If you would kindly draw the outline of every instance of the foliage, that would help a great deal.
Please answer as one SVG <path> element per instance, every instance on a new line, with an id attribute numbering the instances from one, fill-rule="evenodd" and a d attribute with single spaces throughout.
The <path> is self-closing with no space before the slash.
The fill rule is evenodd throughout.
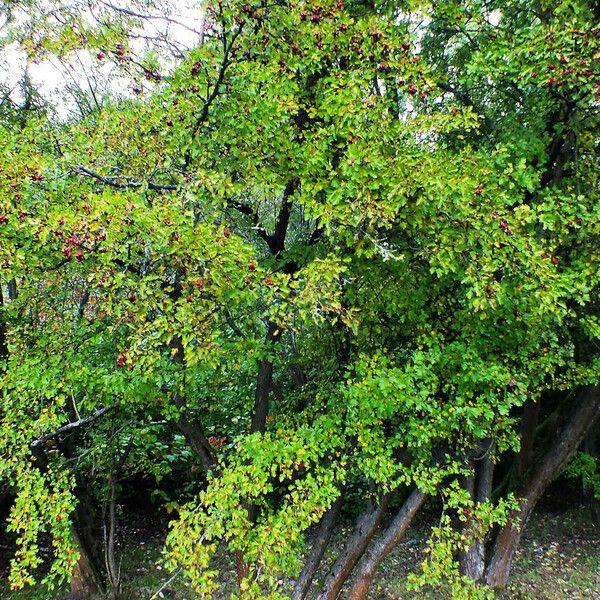
<path id="1" fill-rule="evenodd" d="M 475 512 L 485 530 L 505 519 L 511 501 L 473 507 L 456 487 L 475 449 L 492 438 L 500 455 L 518 447 L 520 409 L 526 401 L 598 381 L 598 177 L 599 29 L 591 27 L 593 7 L 589 2 L 406 2 L 266 2 L 208 4 L 202 43 L 169 59 L 154 45 L 141 62 L 129 26 L 144 28 L 144 17 L 102 8 L 95 21 L 74 1 L 60 24 L 44 6 L 24 2 L 3 44 L 17 40 L 33 59 L 87 52 L 101 64 L 110 61 L 138 92 L 105 96 L 94 108 L 62 121 L 23 84 L 24 105 L 9 100 L 0 114 L 1 422 L 0 475 L 16 494 L 9 525 L 20 537 L 10 582 L 17 588 L 33 581 L 40 532 L 50 532 L 57 557 L 48 578 L 64 581 L 73 570 L 78 508 L 91 498 L 105 507 L 112 480 L 139 474 L 158 482 L 154 495 L 176 513 L 164 560 L 206 596 L 219 584 L 214 555 L 220 544 L 239 557 L 242 595 L 275 598 L 284 593 L 282 577 L 299 573 L 307 530 L 319 521 L 346 487 L 374 490 L 371 500 L 410 484 Z M 453 558 L 462 539 L 444 514 L 424 576 L 464 588 Z M 199 475 L 170 496 L 160 489 L 160 481 L 186 464 Z"/>

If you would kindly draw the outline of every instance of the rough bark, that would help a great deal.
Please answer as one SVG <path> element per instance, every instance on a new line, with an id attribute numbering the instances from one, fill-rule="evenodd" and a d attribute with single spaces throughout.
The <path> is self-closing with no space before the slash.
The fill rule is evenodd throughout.
<path id="1" fill-rule="evenodd" d="M 75 542 L 78 548 L 79 557 L 70 581 L 71 600 L 89 600 L 99 597 L 100 593 L 96 580 L 96 573 L 91 560 L 82 543 L 78 535 L 74 533 Z"/>
<path id="2" fill-rule="evenodd" d="M 345 582 L 364 553 L 382 522 L 393 494 L 387 494 L 376 507 L 366 510 L 359 519 L 354 532 L 328 574 L 326 578 L 321 592 L 315 600 L 335 600 Z"/>
<path id="3" fill-rule="evenodd" d="M 578 395 L 575 408 L 569 421 L 558 436 L 557 441 L 545 454 L 517 496 L 519 500 L 519 508 L 511 513 L 507 523 L 500 531 L 495 542 L 491 559 L 485 574 L 485 582 L 492 587 L 502 586 L 506 583 L 521 536 L 535 505 L 551 481 L 557 476 L 561 469 L 570 459 L 600 413 L 600 385 L 588 386 Z"/>
<path id="4" fill-rule="evenodd" d="M 85 482 L 77 478 L 77 493 L 78 503 L 76 508 L 73 529 L 80 557 L 71 581 L 71 592 L 85 593 L 84 598 L 92 598 L 99 594 L 104 582 L 102 575 L 102 567 L 103 553 L 101 528 L 96 524 L 99 517 L 90 500 Z"/>
<path id="5" fill-rule="evenodd" d="M 414 489 L 406 500 L 392 522 L 387 528 L 381 537 L 362 558 L 357 567 L 358 571 L 357 577 L 347 596 L 348 600 L 366 600 L 375 572 L 381 563 L 402 539 L 414 517 L 425 501 L 427 495 L 419 489 Z"/>
<path id="6" fill-rule="evenodd" d="M 312 585 L 315 574 L 320 564 L 332 534 L 343 503 L 342 497 L 340 496 L 322 518 L 316 538 L 312 544 L 311 551 L 306 560 L 302 571 L 295 584 L 292 595 L 292 600 L 304 600 L 306 597 Z"/>

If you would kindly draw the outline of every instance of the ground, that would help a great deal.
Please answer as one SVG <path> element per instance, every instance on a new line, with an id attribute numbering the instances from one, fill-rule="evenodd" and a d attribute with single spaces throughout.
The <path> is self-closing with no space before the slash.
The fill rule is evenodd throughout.
<path id="1" fill-rule="evenodd" d="M 501 600 L 557 600 L 600 599 L 600 529 L 593 527 L 587 507 L 559 509 L 547 507 L 533 515 L 526 530 L 508 586 L 497 598 Z M 160 552 L 164 532 L 147 518 L 127 526 L 121 548 L 123 580 L 123 600 L 148 600 L 170 576 L 159 566 Z M 388 559 L 381 568 L 370 597 L 374 600 L 445 598 L 441 590 L 431 590 L 418 594 L 406 589 L 406 575 L 420 566 L 422 542 L 428 534 L 429 525 L 425 519 L 416 525 L 405 540 Z M 0 598 L 8 600 L 49 600 L 64 597 L 64 592 L 51 593 L 43 589 L 31 589 L 18 592 L 9 592 L 4 579 L 0 584 Z M 193 600 L 193 593 L 177 578 L 159 597 L 172 600 Z M 229 582 L 219 595 L 218 600 L 227 598 L 234 589 L 231 582 L 235 579 L 230 571 L 225 578 Z"/>

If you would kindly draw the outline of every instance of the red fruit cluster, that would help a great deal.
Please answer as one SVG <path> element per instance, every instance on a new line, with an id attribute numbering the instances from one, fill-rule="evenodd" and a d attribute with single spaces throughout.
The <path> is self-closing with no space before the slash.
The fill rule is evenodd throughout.
<path id="1" fill-rule="evenodd" d="M 5 224 L 7 223 L 9 219 L 8 218 L 5 214 L 1 214 L 3 215 L 0 215 L 0 224 Z"/>
<path id="2" fill-rule="evenodd" d="M 512 235 L 512 232 L 506 220 L 502 219 L 501 221 L 500 219 L 499 225 L 500 229 L 506 234 L 508 235 Z"/>
<path id="3" fill-rule="evenodd" d="M 219 448 L 221 448 L 226 440 L 226 436 L 209 436 L 208 438 L 208 442 L 213 446 Z"/>
<path id="4" fill-rule="evenodd" d="M 272 280 L 269 276 L 265 276 L 264 281 L 265 285 L 269 286 L 274 284 Z"/>
<path id="5" fill-rule="evenodd" d="M 120 368 L 124 367 L 126 363 L 126 359 L 124 354 L 119 354 L 116 361 L 116 366 Z"/>

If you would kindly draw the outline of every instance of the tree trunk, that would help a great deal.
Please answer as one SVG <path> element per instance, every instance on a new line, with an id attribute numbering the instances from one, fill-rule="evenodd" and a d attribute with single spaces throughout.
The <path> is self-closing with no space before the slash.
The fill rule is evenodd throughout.
<path id="1" fill-rule="evenodd" d="M 9 353 L 8 349 L 7 334 L 7 327 L 4 318 L 3 310 L 4 306 L 4 300 L 2 288 L 2 283 L 0 279 L 0 310 L 3 313 L 0 313 L 0 361 L 3 361 L 8 358 Z M 1 363 L 0 367 L 2 367 Z"/>
<path id="2" fill-rule="evenodd" d="M 98 597 L 100 593 L 97 581 L 97 575 L 90 558 L 78 534 L 73 531 L 73 534 L 79 554 L 79 558 L 76 565 L 70 581 L 71 596 L 72 600 L 86 600 Z"/>
<path id="3" fill-rule="evenodd" d="M 91 504 L 85 483 L 78 477 L 77 486 L 77 497 L 78 501 L 74 517 L 74 523 L 73 527 L 80 557 L 75 572 L 71 581 L 72 592 L 74 584 L 77 589 L 81 588 L 88 591 L 84 598 L 91 597 L 98 593 L 103 584 L 102 567 L 103 550 L 102 546 L 101 529 L 97 524 L 99 517 Z"/>
<path id="4" fill-rule="evenodd" d="M 535 438 L 535 433 L 539 418 L 541 403 L 540 398 L 526 400 L 524 407 L 522 420 L 520 450 L 517 459 L 517 475 L 521 478 L 531 465 Z"/>
<path id="5" fill-rule="evenodd" d="M 477 520 L 468 519 L 464 528 L 467 535 L 472 541 L 469 546 L 462 550 L 459 555 L 460 570 L 463 575 L 476 582 L 483 577 L 485 566 L 485 542 Z M 490 456 L 494 442 L 490 441 L 483 457 L 473 462 L 473 475 L 468 478 L 467 486 L 475 503 L 480 504 L 486 502 L 491 494 L 493 477 L 493 464 Z"/>
<path id="6" fill-rule="evenodd" d="M 595 495 L 595 490 L 587 486 L 584 486 L 584 497 L 590 507 L 592 521 L 596 527 L 600 527 L 600 503 Z M 599 457 L 597 449 L 594 429 L 592 428 L 588 433 L 583 444 L 583 451 L 593 457 L 598 461 L 598 456 Z"/>
<path id="7" fill-rule="evenodd" d="M 108 505 L 105 509 L 104 519 L 104 539 L 105 563 L 109 586 L 110 598 L 115 599 L 120 591 L 121 580 L 120 575 L 120 570 L 117 564 L 115 549 L 116 525 L 116 517 L 115 510 L 116 506 L 114 478 L 116 474 L 111 474 L 109 484 L 109 492 Z"/>
<path id="8" fill-rule="evenodd" d="M 252 413 L 250 433 L 261 432 L 265 430 L 267 414 L 268 414 L 268 399 L 272 388 L 273 364 L 269 358 L 265 358 L 260 361 L 257 377 L 255 393 L 255 400 Z M 268 326 L 267 336 L 265 341 L 269 346 L 279 339 L 281 332 L 274 323 L 270 322 Z"/>
<path id="9" fill-rule="evenodd" d="M 327 576 L 322 591 L 316 600 L 335 600 L 350 574 L 364 553 L 382 522 L 393 494 L 386 494 L 381 501 L 375 508 L 366 510 L 359 519 L 352 536 L 347 542 L 343 551 L 336 561 Z"/>
<path id="10" fill-rule="evenodd" d="M 211 447 L 203 432 L 202 427 L 196 419 L 190 421 L 183 411 L 176 423 L 176 427 L 184 436 L 186 440 L 201 462 L 206 471 L 210 470 L 214 464 L 214 460 Z"/>
<path id="11" fill-rule="evenodd" d="M 500 531 L 496 539 L 491 560 L 486 571 L 485 582 L 492 587 L 504 586 L 508 577 L 514 556 L 519 544 L 523 531 L 535 505 L 548 485 L 558 474 L 563 466 L 568 462 L 600 413 L 600 385 L 586 387 L 578 396 L 577 404 L 571 418 L 558 437 L 557 443 L 548 450 L 518 494 L 520 507 L 511 513 L 507 523 Z"/>
<path id="12" fill-rule="evenodd" d="M 88 504 L 88 496 L 86 492 L 86 487 L 77 477 L 76 487 L 78 500 L 75 511 L 71 532 L 79 554 L 79 558 L 75 566 L 70 582 L 71 591 L 73 600 L 94 598 L 99 594 L 101 581 L 99 563 L 96 559 L 98 555 L 98 536 L 95 530 L 93 514 Z M 39 468 L 43 473 L 47 468 L 48 461 L 41 445 L 32 446 L 32 453 Z"/>
<path id="13" fill-rule="evenodd" d="M 348 600 L 362 600 L 366 598 L 377 568 L 402 539 L 414 517 L 428 496 L 417 488 L 409 496 L 392 522 L 385 531 L 383 535 L 362 558 L 358 566 L 358 575 L 348 595 Z"/>
<path id="14" fill-rule="evenodd" d="M 325 514 L 322 518 L 317 536 L 311 548 L 311 551 L 305 562 L 303 569 L 295 584 L 292 596 L 292 600 L 304 600 L 306 597 L 312 585 L 315 573 L 319 566 L 332 534 L 343 503 L 342 495 L 340 496 Z"/>

